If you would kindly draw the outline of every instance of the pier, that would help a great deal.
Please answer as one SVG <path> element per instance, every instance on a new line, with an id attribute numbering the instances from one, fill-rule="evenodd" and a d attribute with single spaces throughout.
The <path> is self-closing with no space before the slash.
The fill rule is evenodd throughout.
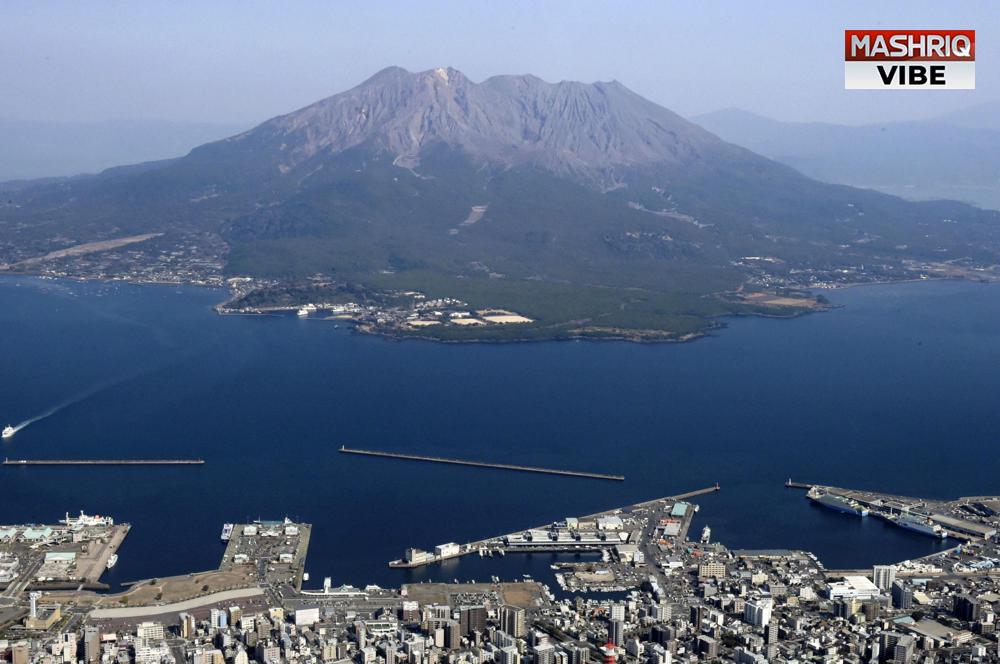
<path id="1" fill-rule="evenodd" d="M 406 557 L 387 563 L 390 568 L 416 568 L 476 553 L 482 556 L 505 555 L 509 553 L 528 553 L 533 552 L 566 553 L 604 552 L 611 551 L 624 541 L 617 537 L 609 537 L 606 532 L 593 532 L 586 536 L 579 532 L 563 537 L 550 537 L 555 522 L 463 544 L 449 543 L 436 547 L 433 553 L 409 548 Z M 593 522 L 603 517 L 618 517 L 624 513 L 633 514 L 645 513 L 659 517 L 676 519 L 680 524 L 675 536 L 681 541 L 685 540 L 694 514 L 699 510 L 696 505 L 687 505 L 675 516 L 670 509 L 689 498 L 721 491 L 720 483 L 715 485 L 671 496 L 659 498 L 579 517 L 578 521 Z M 541 540 L 525 540 L 522 536 L 529 532 L 546 535 Z"/>
<path id="2" fill-rule="evenodd" d="M 807 489 L 806 490 L 813 488 L 814 484 L 793 481 L 790 477 L 785 483 L 785 488 Z"/>
<path id="3" fill-rule="evenodd" d="M 24 459 L 13 459 L 5 458 L 2 464 L 8 466 L 52 466 L 75 465 L 194 465 L 202 465 L 206 462 L 201 459 L 119 459 L 83 460 L 49 459 L 45 460 L 35 459 L 30 460 Z"/>
<path id="4" fill-rule="evenodd" d="M 594 479 L 621 481 L 625 480 L 624 475 L 618 475 L 581 471 L 554 469 L 513 464 L 495 463 L 449 458 L 388 452 L 350 448 L 343 446 L 338 450 L 342 453 L 361 455 L 385 458 L 458 465 L 536 473 Z"/>
<path id="5" fill-rule="evenodd" d="M 669 498 L 679 501 L 720 491 L 721 487 L 719 483 L 717 483 L 713 486 L 676 495 Z"/>

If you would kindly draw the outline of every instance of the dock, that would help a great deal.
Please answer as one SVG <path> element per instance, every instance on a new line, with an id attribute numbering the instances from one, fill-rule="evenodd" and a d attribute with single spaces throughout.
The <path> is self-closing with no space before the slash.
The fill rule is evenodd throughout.
<path id="1" fill-rule="evenodd" d="M 582 471 L 556 469 L 501 463 L 494 463 L 460 459 L 359 449 L 343 446 L 338 450 L 342 453 L 396 459 L 457 465 L 517 471 L 582 478 L 621 481 L 625 480 L 624 475 L 619 475 Z"/>
<path id="2" fill-rule="evenodd" d="M 15 459 L 5 458 L 2 464 L 8 466 L 44 466 L 87 465 L 157 465 L 202 465 L 206 462 L 201 459 L 109 459 L 87 460 L 47 459 Z"/>
<path id="3" fill-rule="evenodd" d="M 679 501 L 720 491 L 722 487 L 717 482 L 714 486 L 708 487 L 668 497 L 671 499 Z"/>
<path id="4" fill-rule="evenodd" d="M 616 538 L 558 538 L 554 539 L 548 538 L 534 542 L 521 542 L 515 546 L 510 543 L 510 538 L 520 538 L 524 533 L 550 531 L 552 523 L 462 544 L 450 543 L 439 546 L 433 553 L 410 548 L 407 558 L 393 560 L 388 563 L 389 568 L 417 568 L 472 554 L 489 555 L 522 552 L 572 553 L 599 552 L 613 549 L 624 541 Z M 721 491 L 720 483 L 715 485 L 671 496 L 658 498 L 579 517 L 578 521 L 594 521 L 602 517 L 614 517 L 624 513 L 655 512 L 685 501 L 689 498 Z M 690 510 L 683 508 L 678 519 L 682 524 L 677 533 L 681 540 L 685 539 L 697 505 Z M 416 557 L 409 556 L 413 551 L 418 552 Z"/>

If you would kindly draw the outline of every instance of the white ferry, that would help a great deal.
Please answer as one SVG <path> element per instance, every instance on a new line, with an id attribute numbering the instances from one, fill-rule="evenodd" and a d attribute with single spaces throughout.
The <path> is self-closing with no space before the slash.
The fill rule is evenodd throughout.
<path id="1" fill-rule="evenodd" d="M 106 568 L 110 570 L 117 564 L 118 560 L 118 554 L 112 554 L 108 559 L 106 564 Z"/>
<path id="2" fill-rule="evenodd" d="M 896 524 L 901 527 L 912 531 L 940 539 L 946 538 L 947 534 L 940 525 L 932 523 L 928 518 L 921 515 L 909 514 L 904 514 L 899 515 L 895 520 Z"/>
<path id="3" fill-rule="evenodd" d="M 64 519 L 59 520 L 61 523 L 72 529 L 77 530 L 87 527 L 109 527 L 114 525 L 114 518 L 97 515 L 87 515 L 81 509 L 79 517 L 71 517 L 67 511 Z"/>
<path id="4" fill-rule="evenodd" d="M 3 439 L 8 439 L 12 437 L 16 433 L 16 429 L 8 424 L 2 431 L 0 435 Z"/>
<path id="5" fill-rule="evenodd" d="M 230 541 L 234 528 L 234 524 L 230 523 L 225 523 L 222 530 L 221 537 L 221 541 Z"/>

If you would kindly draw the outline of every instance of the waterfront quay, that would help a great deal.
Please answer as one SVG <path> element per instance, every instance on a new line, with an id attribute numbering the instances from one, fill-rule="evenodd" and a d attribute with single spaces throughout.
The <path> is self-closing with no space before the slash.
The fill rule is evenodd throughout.
<path id="1" fill-rule="evenodd" d="M 431 456 L 349 448 L 341 446 L 340 453 L 392 459 L 446 464 L 534 473 L 591 479 L 625 481 L 625 476 L 617 475 L 583 471 L 557 469 L 502 463 L 483 462 L 479 461 Z"/>
<path id="2" fill-rule="evenodd" d="M 837 510 L 849 516 L 871 517 L 880 518 L 891 524 L 926 536 L 963 542 L 989 541 L 1000 531 L 1000 496 L 984 496 L 964 497 L 952 500 L 943 500 L 903 496 L 873 491 L 795 482 L 790 479 L 784 485 L 789 488 L 808 489 L 807 496 L 819 505 Z"/>
<path id="3" fill-rule="evenodd" d="M 108 589 L 99 581 L 130 530 L 130 524 L 116 524 L 111 517 L 86 515 L 82 511 L 78 517 L 67 515 L 56 524 L 0 525 L 0 588 L 4 597 L 16 597 L 20 592 L 63 589 L 80 590 L 86 589 L 95 590 Z"/>
<path id="4" fill-rule="evenodd" d="M 14 664 L 47 664 L 82 661 L 92 664 L 284 664 L 319 662 L 334 664 L 584 664 L 660 664 L 732 661 L 747 664 L 810 662 L 892 663 L 965 662 L 972 664 L 1000 661 L 996 625 L 1000 607 L 1000 555 L 995 534 L 925 558 L 858 570 L 828 570 L 809 552 L 782 549 L 732 550 L 713 540 L 708 525 L 691 534 L 698 508 L 687 499 L 718 490 L 712 487 L 561 521 L 495 539 L 512 550 L 550 550 L 565 535 L 595 533 L 600 544 L 587 561 L 557 564 L 556 579 L 572 595 L 558 600 L 547 586 L 533 581 L 474 583 L 417 583 L 395 588 L 337 586 L 327 577 L 319 590 L 298 590 L 311 527 L 287 520 L 225 525 L 222 535 L 229 537 L 218 570 L 134 582 L 127 593 L 104 595 L 79 589 L 31 595 L 18 583 L 0 597 L 0 651 Z M 83 516 L 64 525 L 85 537 L 105 525 Z M 953 501 L 984 514 L 996 501 L 988 496 Z M 935 501 L 921 501 L 943 515 L 949 513 Z M 914 511 L 922 499 L 908 499 L 901 504 Z M 868 506 L 891 499 L 869 497 Z"/>
<path id="5" fill-rule="evenodd" d="M 270 587 L 287 586 L 297 591 L 301 590 L 312 525 L 303 523 L 297 523 L 287 519 L 272 521 L 261 520 L 248 524 L 234 524 L 219 569 L 225 571 L 243 568 L 251 568 L 259 582 Z"/>
<path id="6" fill-rule="evenodd" d="M 560 553 L 596 553 L 601 555 L 601 570 L 577 568 L 567 563 L 562 574 L 556 576 L 563 584 L 575 587 L 621 588 L 636 585 L 633 563 L 638 560 L 640 564 L 656 549 L 668 548 L 685 539 L 692 520 L 698 508 L 684 499 L 720 490 L 716 485 L 674 496 L 656 499 L 580 517 L 567 517 L 560 521 L 464 544 L 447 543 L 436 546 L 432 552 L 414 548 L 407 549 L 402 559 L 391 561 L 388 566 L 398 568 L 414 568 L 472 554 L 484 557 L 503 556 L 509 554 L 537 552 Z M 594 563 L 583 563 L 592 568 Z"/>

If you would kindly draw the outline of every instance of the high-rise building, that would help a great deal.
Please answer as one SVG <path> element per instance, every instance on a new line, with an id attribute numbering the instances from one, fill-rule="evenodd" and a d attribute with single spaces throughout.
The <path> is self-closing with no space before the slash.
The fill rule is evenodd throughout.
<path id="1" fill-rule="evenodd" d="M 136 628 L 136 636 L 140 645 L 147 646 L 164 640 L 164 630 L 162 624 L 154 622 L 142 622 Z"/>
<path id="2" fill-rule="evenodd" d="M 194 617 L 191 613 L 183 612 L 178 615 L 179 623 L 179 633 L 182 638 L 190 638 L 195 634 L 196 628 L 196 622 Z"/>
<path id="3" fill-rule="evenodd" d="M 521 658 L 515 646 L 507 646 L 500 649 L 497 654 L 497 664 L 520 664 Z"/>
<path id="4" fill-rule="evenodd" d="M 526 630 L 525 609 L 513 606 L 506 605 L 500 608 L 500 625 L 502 630 L 515 638 L 522 638 L 525 634 Z"/>
<path id="5" fill-rule="evenodd" d="M 228 616 L 227 612 L 213 607 L 210 612 L 210 622 L 213 628 L 225 628 L 228 624 Z"/>
<path id="6" fill-rule="evenodd" d="M 562 647 L 566 652 L 568 656 L 568 664 L 588 664 L 590 656 L 590 649 L 586 642 L 571 642 L 562 644 Z"/>
<path id="7" fill-rule="evenodd" d="M 714 578 L 724 578 L 726 575 L 726 568 L 723 562 L 716 561 L 707 561 L 700 564 L 698 568 L 698 576 L 703 579 Z"/>
<path id="8" fill-rule="evenodd" d="M 706 635 L 702 635 L 698 637 L 696 644 L 698 652 L 704 655 L 708 660 L 718 656 L 718 642 L 712 637 Z"/>
<path id="9" fill-rule="evenodd" d="M 543 643 L 532 647 L 532 652 L 534 664 L 554 664 L 555 647 L 550 643 Z"/>
<path id="10" fill-rule="evenodd" d="M 770 598 L 759 598 L 747 602 L 744 608 L 744 618 L 746 622 L 756 627 L 762 627 L 768 624 L 770 621 L 773 608 L 773 600 Z"/>
<path id="11" fill-rule="evenodd" d="M 487 613 L 485 606 L 464 606 L 459 609 L 460 619 L 460 625 L 463 635 L 470 635 L 475 631 L 482 633 L 486 631 Z"/>
<path id="12" fill-rule="evenodd" d="M 912 608 L 913 600 L 913 591 L 911 587 L 901 581 L 895 581 L 892 586 L 891 594 L 893 608 L 900 610 L 906 610 Z"/>
<path id="13" fill-rule="evenodd" d="M 463 634 L 460 625 L 457 621 L 452 620 L 445 623 L 444 626 L 444 647 L 451 650 L 455 650 L 461 648 L 461 638 Z"/>
<path id="14" fill-rule="evenodd" d="M 612 620 L 609 622 L 608 633 L 608 641 L 617 646 L 621 646 L 624 642 L 624 622 L 621 620 Z"/>
<path id="15" fill-rule="evenodd" d="M 623 603 L 615 603 L 610 606 L 610 619 L 623 621 L 625 620 L 626 608 Z"/>
<path id="16" fill-rule="evenodd" d="M 875 565 L 873 568 L 873 582 L 881 591 L 889 591 L 895 581 L 896 569 L 895 565 Z"/>
<path id="17" fill-rule="evenodd" d="M 29 645 L 27 641 L 19 641 L 12 646 L 12 664 L 29 664 Z"/>
<path id="18" fill-rule="evenodd" d="M 961 620 L 969 622 L 973 622 L 979 620 L 982 614 L 981 604 L 978 599 L 966 594 L 955 597 L 953 605 L 953 613 Z"/>
<path id="19" fill-rule="evenodd" d="M 62 634 L 60 639 L 61 643 L 61 653 L 64 664 L 75 664 L 77 661 L 77 653 L 78 647 L 76 634 L 72 632 L 67 632 Z"/>
<path id="20" fill-rule="evenodd" d="M 255 658 L 260 664 L 280 664 L 280 649 L 278 645 L 263 641 L 257 643 Z M 199 664 L 197 661 L 193 664 Z"/>

